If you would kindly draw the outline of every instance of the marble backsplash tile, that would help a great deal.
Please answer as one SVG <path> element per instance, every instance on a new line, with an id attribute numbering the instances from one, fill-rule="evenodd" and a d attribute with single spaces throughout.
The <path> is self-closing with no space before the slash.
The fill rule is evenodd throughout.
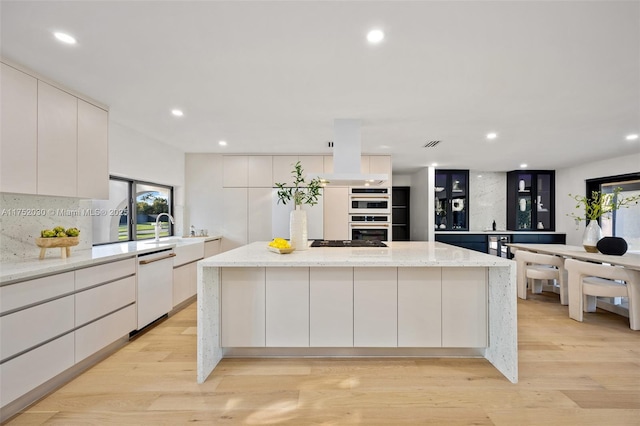
<path id="1" fill-rule="evenodd" d="M 5 261 L 19 260 L 38 257 L 40 249 L 35 245 L 35 238 L 39 237 L 41 230 L 61 226 L 65 228 L 75 227 L 80 229 L 79 245 L 72 247 L 72 251 L 88 249 L 92 249 L 92 231 L 91 200 L 83 200 L 75 198 L 55 197 L 20 194 L 0 193 L 0 260 Z M 59 249 L 47 249 L 47 256 L 59 256 Z"/>
<path id="2" fill-rule="evenodd" d="M 500 172 L 491 172 L 475 171 L 471 170 L 469 174 L 469 187 L 470 198 L 469 219 L 470 231 L 480 231 L 491 229 L 494 219 L 498 230 L 506 230 L 506 173 Z"/>

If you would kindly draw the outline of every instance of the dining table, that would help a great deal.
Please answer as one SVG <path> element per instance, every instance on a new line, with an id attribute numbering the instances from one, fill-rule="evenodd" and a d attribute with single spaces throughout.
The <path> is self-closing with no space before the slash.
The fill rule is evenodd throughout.
<path id="1" fill-rule="evenodd" d="M 628 251 L 622 255 L 607 255 L 600 253 L 595 253 L 587 252 L 583 247 L 570 245 L 558 244 L 529 244 L 509 243 L 507 244 L 512 252 L 519 250 L 525 250 L 538 253 L 560 256 L 566 259 L 573 259 L 604 264 L 608 264 L 625 268 L 632 270 L 634 278 L 640 276 L 640 252 L 636 251 Z M 569 310 L 570 318 L 577 319 L 578 315 L 575 311 L 579 304 L 577 299 L 581 296 L 581 291 L 579 287 L 579 280 L 571 276 L 575 272 L 569 271 L 568 276 Z M 517 260 L 517 279 L 523 279 L 520 272 L 525 267 L 524 262 Z M 519 294 L 519 298 L 526 298 L 526 295 Z M 526 292 L 526 285 L 523 290 Z"/>

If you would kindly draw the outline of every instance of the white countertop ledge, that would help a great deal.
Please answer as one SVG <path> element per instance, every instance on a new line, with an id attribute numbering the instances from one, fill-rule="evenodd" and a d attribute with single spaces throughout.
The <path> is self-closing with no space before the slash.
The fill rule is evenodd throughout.
<path id="1" fill-rule="evenodd" d="M 510 267 L 514 261 L 437 242 L 390 242 L 386 248 L 365 247 L 361 248 L 341 247 L 311 247 L 306 250 L 296 250 L 289 254 L 278 254 L 267 249 L 268 241 L 262 241 L 249 244 L 200 261 L 199 265 L 203 267 L 276 267 L 316 266 L 379 267 L 391 266 L 402 267 L 436 266 L 447 267 Z"/>
<path id="2" fill-rule="evenodd" d="M 177 237 L 172 237 L 161 238 L 159 243 L 154 243 L 150 240 L 109 244 L 96 246 L 89 250 L 71 250 L 71 256 L 65 259 L 60 258 L 59 251 L 55 255 L 52 251 L 42 260 L 38 259 L 37 255 L 32 258 L 13 261 L 3 261 L 1 265 L 0 278 L 0 285 L 3 285 L 76 269 L 127 258 L 159 250 L 165 248 L 174 248 L 179 246 L 205 242 L 222 238 L 220 236 L 198 237 Z"/>

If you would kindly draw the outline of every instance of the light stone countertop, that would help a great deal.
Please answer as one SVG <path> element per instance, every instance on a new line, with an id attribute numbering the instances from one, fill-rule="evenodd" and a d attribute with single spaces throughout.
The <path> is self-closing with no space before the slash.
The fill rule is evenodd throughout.
<path id="1" fill-rule="evenodd" d="M 159 249 L 173 248 L 181 246 L 219 239 L 222 236 L 194 237 L 172 237 L 161 238 L 159 244 L 151 241 L 142 241 L 118 243 L 95 246 L 90 250 L 71 251 L 71 256 L 65 259 L 60 258 L 59 249 L 52 249 L 42 261 L 36 257 L 18 261 L 2 262 L 0 274 L 0 285 L 9 284 L 13 282 L 25 280 L 62 272 L 79 268 L 122 259 L 155 251 Z M 57 251 L 55 256 L 53 250 Z"/>
<path id="2" fill-rule="evenodd" d="M 464 267 L 510 267 L 514 262 L 504 258 L 436 242 L 389 242 L 387 248 L 365 247 L 361 248 L 341 247 L 312 247 L 302 251 L 296 250 L 289 254 L 280 254 L 269 251 L 267 241 L 253 243 L 234 249 L 200 261 L 199 265 L 203 267 L 248 267 L 343 266 L 365 266 L 369 267 L 402 266 L 410 267 L 425 266 Z"/>
<path id="3" fill-rule="evenodd" d="M 500 230 L 482 230 L 460 231 L 434 230 L 435 234 L 449 234 L 453 235 L 462 234 L 462 235 L 467 234 L 485 234 L 490 235 L 495 234 L 506 235 L 504 234 L 513 235 L 526 234 L 530 235 L 543 234 L 566 234 L 566 232 L 552 231 L 547 230 L 527 231 Z"/>

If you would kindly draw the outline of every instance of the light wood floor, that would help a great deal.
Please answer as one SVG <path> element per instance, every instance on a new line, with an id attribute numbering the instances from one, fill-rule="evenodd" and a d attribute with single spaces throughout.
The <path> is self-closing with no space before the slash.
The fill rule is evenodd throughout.
<path id="1" fill-rule="evenodd" d="M 97 425 L 101 424 L 176 425 L 198 422 L 217 425 L 236 424 L 264 425 L 273 424 L 307 425 L 377 424 L 516 425 L 640 425 L 640 332 L 630 331 L 627 318 L 604 312 L 588 314 L 583 324 L 568 319 L 567 308 L 559 305 L 557 295 L 544 293 L 519 302 L 519 384 L 511 384 L 484 359 L 224 359 L 203 386 L 196 383 L 196 305 L 192 305 L 131 342 L 118 352 L 11 420 L 7 424 Z"/>

